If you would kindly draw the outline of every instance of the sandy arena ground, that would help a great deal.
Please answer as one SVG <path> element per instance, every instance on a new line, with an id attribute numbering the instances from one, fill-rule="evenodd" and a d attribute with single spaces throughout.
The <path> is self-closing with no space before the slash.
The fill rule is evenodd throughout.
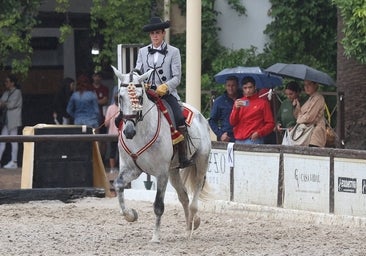
<path id="1" fill-rule="evenodd" d="M 59 201 L 42 201 L 19 204 L 0 205 L 0 255 L 155 255 L 315 255 L 366 255 L 366 229 L 358 227 L 346 227 L 342 225 L 317 224 L 311 221 L 305 222 L 284 219 L 276 219 L 265 217 L 255 217 L 247 211 L 231 211 L 224 213 L 200 212 L 201 226 L 194 234 L 192 240 L 188 241 L 185 237 L 183 210 L 179 205 L 167 204 L 162 223 L 162 239 L 160 244 L 149 243 L 154 223 L 154 216 L 151 202 L 127 201 L 128 205 L 136 209 L 139 215 L 138 221 L 133 223 L 126 222 L 119 212 L 117 198 L 94 198 L 90 197 L 77 200 L 73 203 L 66 204 Z"/>

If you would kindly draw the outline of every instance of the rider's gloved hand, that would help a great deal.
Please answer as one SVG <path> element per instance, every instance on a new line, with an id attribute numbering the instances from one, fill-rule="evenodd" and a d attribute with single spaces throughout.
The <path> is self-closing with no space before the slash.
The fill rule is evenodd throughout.
<path id="1" fill-rule="evenodd" d="M 158 86 L 156 90 L 156 93 L 161 97 L 165 95 L 166 93 L 167 95 L 168 90 L 168 86 L 166 84 L 162 84 Z"/>

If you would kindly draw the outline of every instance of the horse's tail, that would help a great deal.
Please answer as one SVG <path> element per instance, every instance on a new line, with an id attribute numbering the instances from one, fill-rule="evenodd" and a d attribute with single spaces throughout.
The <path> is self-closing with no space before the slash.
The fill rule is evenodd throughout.
<path id="1" fill-rule="evenodd" d="M 202 174 L 197 172 L 197 167 L 194 165 L 181 170 L 181 176 L 183 183 L 187 190 L 188 194 L 193 194 L 196 186 L 199 180 L 198 176 Z M 199 200 L 206 201 L 212 198 L 211 189 L 206 179 L 206 174 L 203 178 L 203 182 L 199 196 Z"/>

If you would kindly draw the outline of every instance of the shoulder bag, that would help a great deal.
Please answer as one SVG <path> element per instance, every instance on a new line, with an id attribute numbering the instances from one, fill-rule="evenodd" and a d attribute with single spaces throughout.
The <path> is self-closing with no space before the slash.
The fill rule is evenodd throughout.
<path id="1" fill-rule="evenodd" d="M 286 131 L 284 140 L 282 144 L 287 145 L 308 146 L 310 142 L 310 140 L 313 130 L 315 126 L 314 124 L 307 125 L 305 124 L 301 124 L 297 123 L 291 130 L 292 131 Z"/>
<path id="2" fill-rule="evenodd" d="M 331 117 L 334 111 L 334 109 L 331 114 L 328 107 L 326 103 L 325 106 L 325 111 L 327 118 L 325 119 L 326 127 L 326 147 L 335 147 L 336 145 L 337 134 L 331 126 Z"/>

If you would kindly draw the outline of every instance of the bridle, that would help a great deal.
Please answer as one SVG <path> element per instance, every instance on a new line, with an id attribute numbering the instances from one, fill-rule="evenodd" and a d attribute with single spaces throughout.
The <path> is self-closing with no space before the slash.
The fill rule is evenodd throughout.
<path id="1" fill-rule="evenodd" d="M 127 89 L 132 108 L 135 112 L 135 114 L 126 115 L 121 110 L 122 114 L 122 119 L 125 124 L 128 121 L 132 121 L 134 125 L 138 124 L 136 123 L 143 120 L 142 109 L 143 100 L 143 96 L 139 97 L 136 96 L 136 88 L 142 88 L 142 84 L 136 84 L 130 83 L 128 84 L 121 84 L 121 87 L 126 87 Z M 145 91 L 141 92 L 144 93 L 144 92 Z"/>
<path id="2" fill-rule="evenodd" d="M 132 108 L 135 112 L 135 114 L 128 115 L 122 114 L 122 119 L 123 123 L 121 122 L 118 128 L 122 132 L 122 126 L 128 121 L 132 121 L 135 127 L 138 122 L 143 120 L 144 116 L 155 106 L 156 108 L 158 107 L 154 104 L 148 109 L 144 115 L 142 114 L 143 104 L 143 100 L 145 91 L 143 88 L 141 97 L 137 97 L 136 92 L 136 88 L 142 88 L 143 84 L 135 84 L 131 81 L 133 81 L 133 75 L 131 71 L 130 76 L 130 83 L 126 84 L 121 84 L 121 87 L 126 87 L 130 102 L 131 102 Z M 120 141 L 122 146 L 126 152 L 130 155 L 134 162 L 137 167 L 142 171 L 143 171 L 137 163 L 136 161 L 139 155 L 141 154 L 153 145 L 157 139 L 159 135 L 161 126 L 161 114 L 159 113 L 157 122 L 158 126 L 157 127 L 154 135 L 152 139 L 148 142 L 140 149 L 134 154 L 128 147 L 122 135 L 120 135 Z"/>

